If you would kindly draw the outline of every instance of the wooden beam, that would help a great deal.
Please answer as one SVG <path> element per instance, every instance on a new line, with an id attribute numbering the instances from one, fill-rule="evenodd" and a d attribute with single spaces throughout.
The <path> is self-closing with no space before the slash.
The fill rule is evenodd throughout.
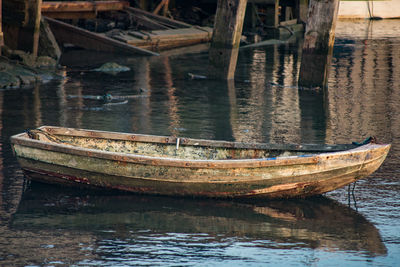
<path id="1" fill-rule="evenodd" d="M 35 10 L 34 14 L 35 16 L 34 25 L 33 40 L 32 55 L 36 58 L 38 54 L 39 39 L 40 33 L 41 12 L 41 10 L 42 0 L 36 0 Z"/>
<path id="2" fill-rule="evenodd" d="M 325 87 L 327 82 L 333 49 L 335 33 L 335 29 L 339 4 L 339 0 L 310 0 L 310 3 L 306 28 L 303 46 L 302 59 L 299 77 L 299 85 L 306 87 Z"/>
<path id="3" fill-rule="evenodd" d="M 192 25 L 179 21 L 171 19 L 161 16 L 153 14 L 150 12 L 149 12 L 139 9 L 131 7 L 125 7 L 124 9 L 134 14 L 143 15 L 160 23 L 162 23 L 173 28 L 183 28 L 188 27 L 186 28 L 192 27 Z"/>
<path id="4" fill-rule="evenodd" d="M 126 7 L 129 7 L 129 2 L 125 1 L 84 1 L 74 2 L 70 1 L 60 2 L 50 2 L 44 1 L 42 4 L 42 14 L 47 17 L 63 19 L 91 18 L 96 18 L 98 12 L 111 11 L 117 11 L 122 10 Z"/>
<path id="5" fill-rule="evenodd" d="M 209 55 L 209 64 L 210 62 L 209 75 L 214 78 L 226 80 L 233 79 L 237 61 L 238 53 L 246 8 L 247 0 L 218 0 L 213 35 Z"/>
<path id="6" fill-rule="evenodd" d="M 154 14 L 158 14 L 162 7 L 165 5 L 166 1 L 167 0 L 161 0 L 160 2 L 153 11 L 152 13 Z"/>
<path id="7" fill-rule="evenodd" d="M 116 10 L 114 11 L 122 10 L 126 7 L 129 6 L 129 2 L 125 1 L 75 1 L 53 2 L 43 1 L 42 6 L 42 12 L 73 12 L 96 11 L 111 11 Z"/>
<path id="8" fill-rule="evenodd" d="M 0 57 L 2 53 L 2 47 L 4 44 L 4 37 L 2 29 L 2 0 L 0 0 Z"/>

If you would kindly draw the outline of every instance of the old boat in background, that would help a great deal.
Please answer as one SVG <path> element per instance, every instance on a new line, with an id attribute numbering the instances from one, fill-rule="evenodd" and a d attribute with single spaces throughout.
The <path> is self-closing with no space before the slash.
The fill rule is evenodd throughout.
<path id="1" fill-rule="evenodd" d="M 12 146 L 19 163 L 28 178 L 44 182 L 68 184 L 151 194 L 178 196 L 218 197 L 226 198 L 233 197 L 250 197 L 281 198 L 304 197 L 323 193 L 337 189 L 369 175 L 379 168 L 386 157 L 390 148 L 390 144 L 377 144 L 372 142 L 361 145 L 288 145 L 255 143 L 251 144 L 244 143 L 122 133 L 44 126 L 11 137 Z"/>
<path id="2" fill-rule="evenodd" d="M 121 53 L 137 55 L 158 55 L 156 52 L 164 50 L 192 45 L 202 43 L 206 43 L 211 40 L 213 29 L 209 27 L 204 27 L 192 25 L 184 22 L 172 19 L 136 8 L 130 7 L 129 1 L 68 1 L 58 2 L 43 1 L 41 9 L 42 13 L 50 27 L 58 43 L 63 45 L 67 44 L 72 45 L 90 50 Z"/>

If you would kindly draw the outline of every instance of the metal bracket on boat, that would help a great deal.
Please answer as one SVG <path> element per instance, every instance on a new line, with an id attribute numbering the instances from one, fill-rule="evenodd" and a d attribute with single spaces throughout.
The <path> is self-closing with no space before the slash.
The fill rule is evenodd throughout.
<path id="1" fill-rule="evenodd" d="M 364 140 L 365 141 L 359 142 L 352 142 L 353 145 L 357 145 L 359 146 L 371 143 L 372 144 L 377 144 L 378 142 L 376 137 L 372 136 L 369 137 Z"/>
<path id="2" fill-rule="evenodd" d="M 180 149 L 179 148 L 180 142 L 180 138 L 177 138 L 176 143 L 176 150 Z"/>

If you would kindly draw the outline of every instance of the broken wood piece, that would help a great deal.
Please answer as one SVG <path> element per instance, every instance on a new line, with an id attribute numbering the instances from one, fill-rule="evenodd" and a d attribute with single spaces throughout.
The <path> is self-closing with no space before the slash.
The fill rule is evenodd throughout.
<path id="1" fill-rule="evenodd" d="M 170 24 L 163 23 L 159 21 L 157 21 L 144 15 L 138 14 L 140 15 L 135 15 L 135 17 L 133 18 L 137 23 L 138 24 L 145 27 L 146 29 L 151 30 L 161 30 L 165 29 L 177 28 L 177 27 L 169 25 Z"/>
<path id="2" fill-rule="evenodd" d="M 151 19 L 155 20 L 160 23 L 164 23 L 164 24 L 174 28 L 187 28 L 192 27 L 192 25 L 179 21 L 167 18 L 162 16 L 156 15 L 146 11 L 139 9 L 131 7 L 125 7 L 124 10 L 128 11 L 136 15 L 143 15 Z"/>
<path id="3" fill-rule="evenodd" d="M 55 2 L 43 1 L 42 6 L 42 13 L 59 12 L 73 12 L 96 11 L 117 11 L 125 9 L 123 8 L 129 6 L 129 2 L 125 1 L 71 1 Z"/>
<path id="4" fill-rule="evenodd" d="M 165 6 L 166 2 L 167 4 L 167 0 L 161 0 L 159 4 L 157 6 L 153 11 L 152 13 L 154 14 L 158 14 L 162 7 Z"/>
<path id="5" fill-rule="evenodd" d="M 212 28 L 207 27 L 203 27 L 202 30 L 194 28 L 175 29 L 159 31 L 153 31 L 149 33 L 147 39 L 142 39 L 140 33 L 131 31 L 130 34 L 121 34 L 117 36 L 112 37 L 123 42 L 139 47 L 151 50 L 161 50 L 190 45 L 205 42 L 210 42 L 212 35 Z"/>
<path id="6" fill-rule="evenodd" d="M 98 12 L 114 11 L 118 11 L 123 10 L 125 6 L 129 6 L 129 3 L 126 1 L 78 1 L 52 2 L 44 1 L 42 4 L 42 14 L 48 17 L 60 19 L 81 19 L 96 18 Z"/>
<path id="7" fill-rule="evenodd" d="M 128 31 L 127 34 L 132 36 L 136 38 L 139 38 L 144 40 L 148 40 L 150 37 L 147 33 L 147 35 L 137 31 Z"/>

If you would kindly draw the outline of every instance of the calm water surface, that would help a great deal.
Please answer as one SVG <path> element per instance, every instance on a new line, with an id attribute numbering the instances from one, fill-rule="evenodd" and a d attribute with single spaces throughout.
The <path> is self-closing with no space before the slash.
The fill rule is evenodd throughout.
<path id="1" fill-rule="evenodd" d="M 301 40 L 293 38 L 286 44 L 240 50 L 235 83 L 188 79 L 188 73 L 207 74 L 207 52 L 200 47 L 187 51 L 169 52 L 159 57 L 145 58 L 111 57 L 107 54 L 71 51 L 64 55 L 62 62 L 66 67 L 59 79 L 33 87 L 0 91 L 0 266 L 28 266 L 99 265 L 115 266 L 144 265 L 182 266 L 186 265 L 209 266 L 261 266 L 266 264 L 288 266 L 398 266 L 400 258 L 400 21 L 339 22 L 327 92 L 297 88 L 301 52 Z M 367 180 L 357 182 L 353 196 L 344 188 L 316 198 L 300 200 L 244 202 L 196 199 L 181 199 L 132 195 L 115 195 L 82 191 L 26 182 L 11 152 L 9 141 L 11 135 L 41 125 L 55 125 L 93 129 L 215 139 L 280 143 L 346 143 L 374 135 L 382 142 L 391 142 L 393 146 L 383 166 Z M 116 74 L 98 73 L 91 70 L 110 60 L 130 67 L 132 71 Z M 106 94 L 125 97 L 110 104 L 93 98 Z"/>

